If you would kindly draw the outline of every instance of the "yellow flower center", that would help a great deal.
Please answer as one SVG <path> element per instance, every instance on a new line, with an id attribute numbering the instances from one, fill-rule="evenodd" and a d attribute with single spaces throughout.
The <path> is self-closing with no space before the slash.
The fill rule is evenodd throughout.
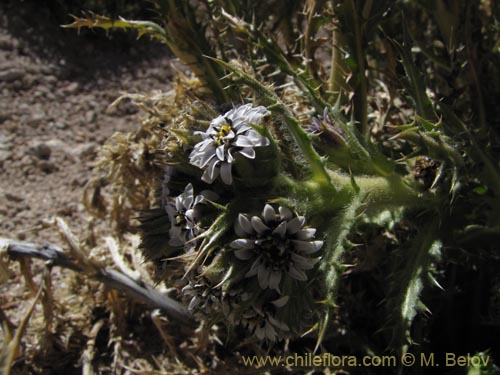
<path id="1" fill-rule="evenodd" d="M 221 126 L 216 136 L 216 142 L 219 146 L 225 143 L 225 141 L 223 138 L 225 137 L 229 134 L 232 129 L 231 125 L 227 124 L 222 126 Z"/>

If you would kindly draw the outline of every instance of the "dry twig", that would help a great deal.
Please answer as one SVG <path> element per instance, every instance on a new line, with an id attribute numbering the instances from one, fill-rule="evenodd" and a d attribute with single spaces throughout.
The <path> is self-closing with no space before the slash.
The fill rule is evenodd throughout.
<path id="1" fill-rule="evenodd" d="M 26 257 L 42 259 L 50 262 L 52 266 L 58 266 L 80 272 L 84 269 L 91 272 L 85 272 L 91 277 L 111 288 L 118 290 L 135 299 L 140 301 L 153 308 L 163 310 L 170 318 L 190 327 L 195 326 L 194 321 L 191 315 L 183 305 L 169 297 L 155 290 L 152 286 L 140 281 L 135 280 L 128 276 L 118 271 L 107 268 L 101 268 L 94 264 L 88 262 L 84 265 L 77 264 L 74 260 L 69 258 L 65 252 L 60 248 L 54 245 L 47 244 L 41 245 L 28 242 L 0 238 L 0 248 L 6 247 L 6 252 L 11 258 L 16 259 Z"/>

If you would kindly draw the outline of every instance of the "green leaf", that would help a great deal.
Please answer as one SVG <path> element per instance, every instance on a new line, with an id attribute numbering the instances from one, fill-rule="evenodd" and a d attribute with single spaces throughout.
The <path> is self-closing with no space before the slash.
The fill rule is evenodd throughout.
<path id="1" fill-rule="evenodd" d="M 441 247 L 441 241 L 437 239 L 438 218 L 434 218 L 429 220 L 427 224 L 421 228 L 418 234 L 412 241 L 412 245 L 408 248 L 402 247 L 393 255 L 392 272 L 390 275 L 390 282 L 385 303 L 388 316 L 388 321 L 385 328 L 391 331 L 391 346 L 395 349 L 402 353 L 407 351 L 408 345 L 412 343 L 411 332 L 411 326 L 414 319 L 424 305 L 420 299 L 424 286 L 424 280 L 427 280 L 430 264 L 431 254 L 438 252 Z"/>

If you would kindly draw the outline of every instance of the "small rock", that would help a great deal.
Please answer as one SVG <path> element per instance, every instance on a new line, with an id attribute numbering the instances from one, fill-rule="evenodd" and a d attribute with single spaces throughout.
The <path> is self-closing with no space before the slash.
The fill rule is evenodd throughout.
<path id="1" fill-rule="evenodd" d="M 78 82 L 73 82 L 67 85 L 67 86 L 63 88 L 63 91 L 68 94 L 72 94 L 76 93 L 79 89 L 79 85 Z"/>
<path id="2" fill-rule="evenodd" d="M 28 124 L 29 126 L 34 127 L 38 126 L 46 118 L 46 114 L 45 113 L 40 111 L 41 112 L 36 111 L 38 112 L 33 113 L 31 117 L 30 119 L 29 117 Z"/>
<path id="3" fill-rule="evenodd" d="M 0 133 L 0 150 L 10 150 L 12 147 L 12 141 L 14 137 L 13 135 L 6 135 L 2 133 Z"/>
<path id="4" fill-rule="evenodd" d="M 35 156 L 42 160 L 46 160 L 50 159 L 51 153 L 51 149 L 47 144 L 43 143 L 38 143 L 40 144 L 35 145 L 31 150 Z"/>
<path id="5" fill-rule="evenodd" d="M 9 192 L 5 192 L 4 195 L 4 196 L 8 201 L 13 202 L 19 203 L 20 202 L 24 201 L 24 198 L 20 196 Z"/>
<path id="6" fill-rule="evenodd" d="M 52 173 L 58 170 L 57 166 L 53 163 L 49 161 L 45 160 L 43 160 L 38 163 L 38 165 L 39 169 L 44 172 L 48 174 Z"/>
<path id="7" fill-rule="evenodd" d="M 97 118 L 97 115 L 95 111 L 89 110 L 88 110 L 85 115 L 85 120 L 87 124 L 90 124 L 95 122 Z"/>
<path id="8" fill-rule="evenodd" d="M 96 154 L 97 150 L 97 144 L 94 142 L 89 142 L 77 146 L 74 150 L 74 155 L 80 158 L 81 159 L 89 159 L 93 158 Z"/>
<path id="9" fill-rule="evenodd" d="M 2 163 L 7 160 L 11 158 L 12 154 L 12 152 L 7 150 L 0 149 L 0 163 Z"/>
<path id="10" fill-rule="evenodd" d="M 62 130 L 67 129 L 68 126 L 67 125 L 64 121 L 53 121 L 48 124 L 49 128 L 54 128 Z"/>
<path id="11" fill-rule="evenodd" d="M 57 83 L 58 79 L 53 75 L 49 75 L 44 77 L 45 82 L 49 84 L 53 84 Z"/>
<path id="12" fill-rule="evenodd" d="M 25 72 L 19 69 L 14 68 L 6 71 L 0 72 L 0 82 L 13 82 L 19 80 L 23 78 L 25 74 Z"/>

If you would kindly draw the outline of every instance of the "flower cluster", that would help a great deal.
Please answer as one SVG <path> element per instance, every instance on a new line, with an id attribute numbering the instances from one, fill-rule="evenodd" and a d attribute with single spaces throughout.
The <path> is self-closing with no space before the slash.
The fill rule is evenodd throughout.
<path id="1" fill-rule="evenodd" d="M 301 216 L 294 216 L 290 210 L 283 206 L 279 206 L 279 215 L 271 205 L 266 204 L 260 216 L 249 217 L 243 214 L 239 215 L 235 225 L 235 232 L 239 238 L 231 242 L 230 246 L 235 249 L 234 254 L 238 259 L 252 261 L 251 265 L 245 276 L 250 277 L 257 275 L 259 286 L 263 289 L 269 288 L 280 292 L 280 282 L 284 273 L 295 280 L 307 281 L 306 271 L 311 269 L 318 262 L 318 258 L 308 257 L 322 248 L 324 241 L 314 240 L 316 229 L 312 228 L 304 228 L 305 218 Z"/>
<path id="2" fill-rule="evenodd" d="M 205 317 L 210 316 L 212 317 L 217 316 L 221 317 L 227 322 L 234 326 L 239 325 L 245 328 L 250 334 L 254 335 L 260 340 L 267 340 L 273 342 L 287 334 L 290 330 L 287 324 L 277 318 L 277 312 L 288 303 L 289 296 L 281 296 L 270 301 L 253 303 L 249 304 L 250 294 L 239 288 L 223 292 L 217 288 L 211 287 L 209 282 L 203 278 L 196 282 L 189 282 L 182 290 L 184 296 L 188 301 L 188 311 L 193 312 L 197 316 Z"/>
<path id="3" fill-rule="evenodd" d="M 266 108 L 261 106 L 253 108 L 251 104 L 247 104 L 231 110 L 211 121 L 210 125 L 206 132 L 195 132 L 202 136 L 202 141 L 196 144 L 189 157 L 190 163 L 204 170 L 202 177 L 203 181 L 210 184 L 220 175 L 223 182 L 228 185 L 232 184 L 232 165 L 238 155 L 251 159 L 255 158 L 255 147 L 268 146 L 270 143 L 269 139 L 259 134 L 251 125 L 258 125 L 269 112 Z"/>
<path id="4" fill-rule="evenodd" d="M 174 200 L 167 202 L 165 209 L 168 215 L 170 223 L 169 238 L 169 245 L 176 247 L 179 246 L 184 246 L 201 232 L 198 222 L 200 215 L 197 209 L 199 204 L 203 202 L 207 199 L 215 200 L 217 197 L 215 193 L 208 191 L 204 191 L 199 195 L 195 196 L 193 186 L 190 182 L 185 188 L 184 192 L 176 197 Z M 192 246 L 188 246 L 190 249 Z"/>
<path id="5" fill-rule="evenodd" d="M 260 177 L 261 165 L 275 156 L 272 149 L 262 150 L 257 161 L 257 148 L 270 145 L 271 141 L 257 131 L 270 112 L 264 107 L 245 104 L 211 120 L 206 132 L 195 132 L 202 137 L 200 142 L 187 144 L 190 148 L 189 163 L 203 170 L 201 181 L 193 179 L 193 168 L 178 164 L 173 167 L 166 167 L 161 186 L 161 203 L 164 210 L 162 219 L 150 225 L 168 222 L 168 246 L 171 254 L 178 255 L 176 251 L 183 248 L 186 254 L 175 259 L 185 266 L 182 271 L 186 278 L 176 281 L 182 284 L 182 298 L 187 302 L 188 308 L 196 317 L 226 324 L 231 327 L 240 326 L 260 340 L 275 341 L 302 330 L 290 317 L 296 314 L 303 314 L 310 308 L 308 304 L 295 303 L 305 297 L 309 301 L 310 292 L 297 287 L 298 283 L 308 280 L 307 272 L 315 266 L 320 258 L 313 256 L 323 247 L 323 241 L 315 240 L 316 230 L 305 225 L 305 216 L 299 216 L 283 205 L 275 208 L 269 204 L 265 204 L 260 215 L 244 214 L 255 210 L 254 201 L 246 198 L 247 188 L 255 188 L 254 179 Z M 239 159 L 241 163 L 237 166 L 242 184 L 233 184 L 233 166 Z M 205 190 L 198 193 L 198 188 L 211 184 L 220 177 L 223 184 L 211 185 L 216 192 Z M 185 186 L 179 195 L 170 195 L 180 187 Z M 244 175 L 244 170 L 256 171 L 253 176 Z M 225 185 L 234 185 L 233 189 L 225 189 Z M 159 243 L 156 236 L 150 243 Z M 235 211 L 238 217 L 233 223 Z M 153 235 L 157 235 L 158 231 L 152 230 Z M 269 191 L 271 197 L 277 193 Z M 264 189 L 273 189 L 270 185 Z M 203 204 L 212 201 L 210 205 Z"/>

